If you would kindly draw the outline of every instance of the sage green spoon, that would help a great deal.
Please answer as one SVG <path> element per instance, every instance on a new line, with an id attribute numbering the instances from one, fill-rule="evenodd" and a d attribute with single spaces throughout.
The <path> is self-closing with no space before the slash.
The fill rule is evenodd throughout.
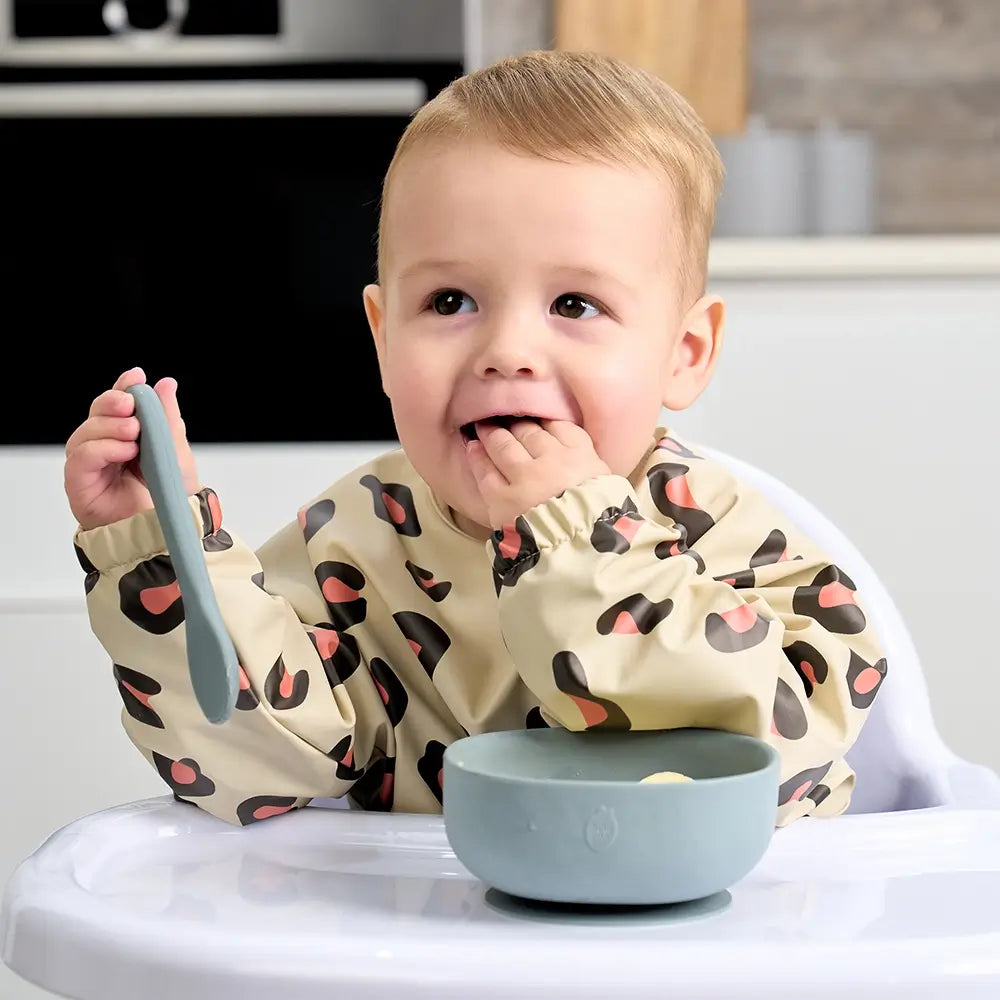
<path id="1" fill-rule="evenodd" d="M 195 695 L 203 713 L 210 723 L 226 722 L 234 707 L 239 693 L 239 667 L 235 649 L 223 622 L 211 584 L 200 539 L 194 525 L 166 416 L 159 398 L 149 385 L 138 383 L 127 390 L 135 399 L 135 413 L 140 422 L 140 467 L 154 504 L 176 575 L 183 602 L 188 668 Z"/>

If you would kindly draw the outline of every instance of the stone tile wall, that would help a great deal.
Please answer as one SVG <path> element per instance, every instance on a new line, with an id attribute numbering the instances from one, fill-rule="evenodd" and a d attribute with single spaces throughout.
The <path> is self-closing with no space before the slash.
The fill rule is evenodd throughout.
<path id="1" fill-rule="evenodd" d="M 825 118 L 845 127 L 869 129 L 877 140 L 878 230 L 887 233 L 957 233 L 1000 232 L 1000 3 L 995 0 L 749 0 L 750 112 L 762 114 L 771 127 L 808 127 Z M 482 0 L 485 59 L 552 45 L 550 0 Z"/>

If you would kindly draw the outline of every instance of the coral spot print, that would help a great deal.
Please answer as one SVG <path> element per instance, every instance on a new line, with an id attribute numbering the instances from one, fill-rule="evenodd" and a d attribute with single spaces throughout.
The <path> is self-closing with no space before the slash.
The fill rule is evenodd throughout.
<path id="1" fill-rule="evenodd" d="M 330 626 L 318 625 L 307 633 L 321 660 L 331 688 L 346 681 L 355 671 L 360 663 L 360 653 L 357 641 L 351 634 L 339 632 Z"/>
<path id="2" fill-rule="evenodd" d="M 443 744 L 436 740 L 432 740 L 427 743 L 423 756 L 417 762 L 417 769 L 420 776 L 439 802 L 443 803 L 443 756 L 445 748 Z"/>
<path id="3" fill-rule="evenodd" d="M 827 789 L 825 793 L 820 793 L 818 798 L 814 798 L 811 793 L 819 786 L 819 782 L 825 777 L 833 763 L 829 762 L 823 765 L 801 771 L 781 784 L 779 788 L 778 802 L 779 806 L 785 805 L 791 802 L 796 802 L 808 797 L 813 800 L 816 804 L 829 794 L 829 789 L 824 786 L 820 786 Z"/>
<path id="4" fill-rule="evenodd" d="M 130 621 L 145 631 L 158 635 L 167 634 L 184 621 L 183 605 L 179 587 L 171 560 L 168 555 L 157 555 L 140 563 L 132 570 L 122 576 L 118 586 L 121 611 Z"/>
<path id="5" fill-rule="evenodd" d="M 154 751 L 152 755 L 154 765 L 157 771 L 175 794 L 184 797 L 201 797 L 215 793 L 215 784 L 210 778 L 203 774 L 197 762 L 190 758 L 183 758 L 179 760 L 173 760 Z"/>
<path id="6" fill-rule="evenodd" d="M 327 561 L 317 565 L 315 572 L 317 582 L 331 615 L 332 624 L 338 629 L 346 629 L 365 621 L 367 609 L 367 601 L 359 595 L 366 582 L 362 572 L 354 566 L 343 562 Z"/>
<path id="7" fill-rule="evenodd" d="M 335 512 L 335 502 L 331 499 L 322 499 L 298 511 L 298 522 L 305 541 L 309 542 L 321 528 L 331 521 Z"/>
<path id="8" fill-rule="evenodd" d="M 502 586 L 514 586 L 523 574 L 537 564 L 540 554 L 533 535 L 524 518 L 519 516 L 513 524 L 508 524 L 493 532 L 491 539 L 494 552 L 493 569 L 495 583 L 498 595 Z"/>
<path id="9" fill-rule="evenodd" d="M 807 697 L 811 697 L 816 687 L 825 682 L 829 669 L 825 658 L 810 644 L 800 640 L 791 644 L 783 650 L 785 655 L 802 680 Z"/>
<path id="10" fill-rule="evenodd" d="M 670 614 L 675 603 L 669 598 L 655 604 L 640 594 L 635 594 L 620 601 L 608 608 L 597 620 L 597 630 L 601 635 L 615 634 L 628 635 L 647 634 Z"/>
<path id="11" fill-rule="evenodd" d="M 719 582 L 723 582 L 736 589 L 746 589 L 754 587 L 756 580 L 756 575 L 753 569 L 747 568 L 730 573 L 721 575 L 714 578 Z"/>
<path id="12" fill-rule="evenodd" d="M 644 522 L 631 498 L 626 497 L 621 506 L 608 508 L 602 511 L 593 528 L 590 540 L 595 551 L 619 554 L 626 552 L 630 549 L 632 541 Z"/>
<path id="13" fill-rule="evenodd" d="M 84 588 L 85 594 L 89 594 L 98 581 L 100 574 L 96 567 L 88 558 L 81 547 L 74 542 L 74 550 L 79 564 L 85 573 Z"/>
<path id="14" fill-rule="evenodd" d="M 369 666 L 369 670 L 377 691 L 385 707 L 388 719 L 393 727 L 397 726 L 402 719 L 408 703 L 408 696 L 404 687 L 394 672 L 384 660 L 378 657 L 373 657 Z"/>
<path id="15" fill-rule="evenodd" d="M 394 620 L 427 674 L 431 679 L 439 662 L 451 644 L 450 638 L 438 624 L 428 617 L 412 610 L 393 614 Z"/>
<path id="16" fill-rule="evenodd" d="M 375 517 L 393 526 L 399 534 L 415 537 L 422 534 L 411 490 L 406 484 L 392 483 L 383 483 L 374 475 L 366 475 L 359 481 L 372 493 Z"/>
<path id="17" fill-rule="evenodd" d="M 155 728 L 163 729 L 164 725 L 160 717 L 150 704 L 150 700 L 161 692 L 161 685 L 149 676 L 119 664 L 114 664 L 113 673 L 125 708 L 129 715 L 138 721 Z"/>
<path id="18" fill-rule="evenodd" d="M 772 733 L 789 740 L 799 740 L 806 734 L 808 726 L 807 718 L 801 702 L 792 687 L 781 678 L 778 678 L 772 718 Z"/>
<path id="19" fill-rule="evenodd" d="M 364 810 L 388 812 L 392 809 L 394 794 L 394 782 L 395 758 L 381 757 L 369 764 L 364 773 L 355 783 L 348 795 Z"/>
<path id="20" fill-rule="evenodd" d="M 430 599 L 436 602 L 442 601 L 448 595 L 453 585 L 446 581 L 437 581 L 431 571 L 423 568 L 408 560 L 405 563 L 405 567 L 414 581 L 421 590 L 427 594 Z"/>
<path id="21" fill-rule="evenodd" d="M 357 780 L 364 773 L 363 768 L 359 768 L 354 757 L 354 750 L 351 736 L 346 736 L 340 741 L 326 755 L 337 763 L 336 776 L 339 780 L 352 781 Z"/>
<path id="22" fill-rule="evenodd" d="M 840 634 L 858 634 L 866 628 L 866 617 L 856 602 L 856 588 L 852 580 L 838 567 L 831 565 L 821 570 L 809 585 L 796 588 L 793 595 L 793 611 L 797 614 L 813 618 L 829 632 Z"/>
<path id="23" fill-rule="evenodd" d="M 769 622 L 756 613 L 750 605 L 745 603 L 725 612 L 708 614 L 705 623 L 705 636 L 710 646 L 720 652 L 738 652 L 755 647 L 767 637 Z"/>
<path id="24" fill-rule="evenodd" d="M 885 658 L 880 659 L 874 664 L 870 664 L 851 649 L 847 675 L 847 679 L 852 703 L 856 708 L 865 709 L 871 705 L 887 672 L 887 663 Z"/>
<path id="25" fill-rule="evenodd" d="M 221 506 L 217 496 L 213 490 L 205 489 L 197 494 L 200 515 L 202 523 L 202 542 L 205 552 L 214 552 L 226 550 L 233 546 L 233 539 L 222 527 L 222 517 Z"/>
<path id="26" fill-rule="evenodd" d="M 670 435 L 666 435 L 657 441 L 656 446 L 657 450 L 665 451 L 684 458 L 700 460 L 702 457 L 696 454 Z"/>
<path id="27" fill-rule="evenodd" d="M 542 714 L 540 706 L 536 706 L 529 710 L 525 720 L 525 729 L 546 729 L 550 728 Z"/>
<path id="28" fill-rule="evenodd" d="M 292 810 L 295 806 L 296 798 L 283 796 L 259 795 L 242 801 L 237 808 L 237 816 L 241 826 L 247 826 L 253 823 L 286 813 Z"/>
<path id="29" fill-rule="evenodd" d="M 689 467 L 683 464 L 663 463 L 650 468 L 646 475 L 652 499 L 658 510 L 685 528 L 687 545 L 694 545 L 714 524 L 713 518 L 698 505 L 691 492 L 686 477 Z"/>
<path id="30" fill-rule="evenodd" d="M 235 709 L 243 711 L 247 711 L 255 709 L 258 705 L 259 701 L 251 686 L 250 680 L 241 664 L 239 667 L 238 680 L 239 682 L 237 699 L 235 705 Z"/>
<path id="31" fill-rule="evenodd" d="M 264 693 L 268 703 L 276 710 L 284 710 L 294 708 L 302 704 L 307 694 L 309 685 L 309 676 L 307 671 L 303 669 L 293 673 L 287 669 L 282 656 L 278 655 L 265 680 Z"/>
<path id="32" fill-rule="evenodd" d="M 558 689 L 569 696 L 577 705 L 583 717 L 586 729 L 603 729 L 626 730 L 631 728 L 630 721 L 621 708 L 611 701 L 597 697 L 590 692 L 583 667 L 577 656 L 569 651 L 560 651 L 553 659 L 552 667 L 554 680 Z"/>

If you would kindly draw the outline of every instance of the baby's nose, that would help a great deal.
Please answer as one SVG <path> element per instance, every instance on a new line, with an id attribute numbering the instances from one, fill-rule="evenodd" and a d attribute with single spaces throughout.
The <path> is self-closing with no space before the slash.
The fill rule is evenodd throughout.
<path id="1" fill-rule="evenodd" d="M 485 377 L 492 376 L 511 377 L 516 375 L 525 376 L 542 376 L 548 373 L 549 365 L 546 355 L 543 336 L 529 325 L 510 323 L 493 329 L 487 333 L 477 359 L 478 374 Z"/>

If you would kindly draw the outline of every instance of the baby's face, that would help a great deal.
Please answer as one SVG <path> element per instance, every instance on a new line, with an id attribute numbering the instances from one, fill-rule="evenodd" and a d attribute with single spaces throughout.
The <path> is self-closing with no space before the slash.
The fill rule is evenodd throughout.
<path id="1" fill-rule="evenodd" d="M 653 172 L 588 162 L 559 163 L 516 154 L 484 141 L 419 147 L 400 161 L 387 196 L 383 282 L 366 290 L 366 302 L 400 441 L 419 474 L 464 523 L 489 524 L 466 456 L 465 439 L 473 421 L 515 415 L 573 421 L 588 431 L 597 452 L 614 474 L 630 475 L 648 448 L 683 348 L 686 305 L 680 295 L 681 253 L 667 181 Z"/>

